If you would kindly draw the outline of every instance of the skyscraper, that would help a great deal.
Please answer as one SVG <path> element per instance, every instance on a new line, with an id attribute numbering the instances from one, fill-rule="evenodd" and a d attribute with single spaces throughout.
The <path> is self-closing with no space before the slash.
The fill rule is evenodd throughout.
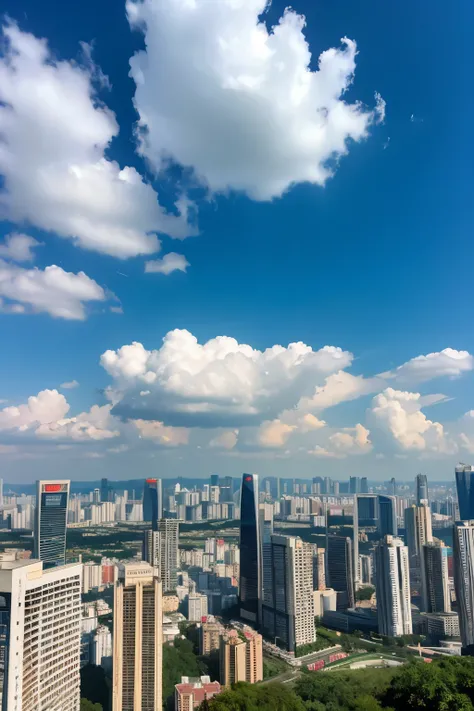
<path id="1" fill-rule="evenodd" d="M 417 504 L 419 507 L 424 500 L 428 503 L 429 499 L 427 474 L 417 474 L 416 479 L 416 498 Z"/>
<path id="2" fill-rule="evenodd" d="M 174 519 L 161 519 L 158 523 L 158 530 L 160 537 L 160 575 L 164 592 L 169 592 L 175 590 L 177 585 L 177 572 L 179 568 L 179 553 L 178 549 L 179 537 L 179 521 Z"/>
<path id="3" fill-rule="evenodd" d="M 367 477 L 362 477 L 360 481 L 360 493 L 363 494 L 368 494 L 369 491 L 368 486 L 368 481 Z"/>
<path id="4" fill-rule="evenodd" d="M 303 542 L 299 537 L 277 535 L 273 534 L 271 540 L 272 578 L 270 593 L 266 595 L 266 600 L 271 600 L 271 604 L 262 606 L 263 627 L 264 633 L 272 642 L 276 638 L 279 645 L 290 651 L 294 651 L 300 646 L 314 642 L 316 638 L 314 621 L 313 572 L 313 549 L 311 544 Z"/>
<path id="5" fill-rule="evenodd" d="M 472 466 L 461 464 L 455 468 L 455 473 L 460 519 L 463 520 L 470 520 L 474 519 L 474 470 Z"/>
<path id="6" fill-rule="evenodd" d="M 113 501 L 113 492 L 112 488 L 109 484 L 107 478 L 101 478 L 100 496 L 100 500 L 102 503 L 111 502 Z"/>
<path id="7" fill-rule="evenodd" d="M 229 686 L 240 681 L 251 683 L 255 683 L 263 679 L 262 636 L 247 627 L 240 636 L 236 630 L 231 630 L 220 639 L 220 657 L 219 661 L 221 681 L 222 686 Z"/>
<path id="8" fill-rule="evenodd" d="M 392 477 L 390 481 L 389 491 L 390 495 L 395 496 L 396 494 L 396 481 L 394 477 Z"/>
<path id="9" fill-rule="evenodd" d="M 162 592 L 161 583 L 154 569 L 146 563 L 121 564 L 119 571 L 119 579 L 115 587 L 114 597 L 113 670 L 113 711 L 155 711 L 162 708 Z"/>
<path id="10" fill-rule="evenodd" d="M 220 485 L 220 501 L 223 503 L 229 503 L 233 501 L 232 497 L 233 493 L 233 482 L 232 477 L 228 476 L 219 479 Z"/>
<path id="11" fill-rule="evenodd" d="M 376 588 L 378 623 L 379 633 L 388 636 L 399 636 L 412 633 L 410 585 L 408 558 L 408 550 L 400 539 L 389 536 L 385 536 L 384 540 L 380 541 L 375 548 Z"/>
<path id="12" fill-rule="evenodd" d="M 358 526 L 374 526 L 377 524 L 379 516 L 379 507 L 378 496 L 374 494 L 361 494 L 357 496 Z"/>
<path id="13" fill-rule="evenodd" d="M 219 475 L 217 474 L 212 474 L 210 477 L 210 486 L 219 486 Z"/>
<path id="14" fill-rule="evenodd" d="M 158 522 L 163 516 L 162 487 L 162 483 L 161 479 L 149 478 L 145 480 L 143 496 L 143 517 L 145 522 L 151 522 L 151 526 L 154 531 L 158 530 Z"/>
<path id="15" fill-rule="evenodd" d="M 260 575 L 261 590 L 259 596 L 259 602 L 260 606 L 259 617 L 260 623 L 262 619 L 261 605 L 265 603 L 271 605 L 272 597 L 272 560 L 271 539 L 273 532 L 273 509 L 272 505 L 260 504 L 258 513 L 259 515 L 259 537 L 261 548 L 260 556 L 261 566 L 261 577 Z"/>
<path id="16" fill-rule="evenodd" d="M 396 496 L 391 496 L 379 495 L 379 533 L 381 537 L 388 535 L 396 536 L 398 532 L 396 504 Z"/>
<path id="17" fill-rule="evenodd" d="M 349 482 L 349 492 L 355 494 L 360 493 L 360 483 L 359 478 L 355 476 L 351 476 Z"/>
<path id="18" fill-rule="evenodd" d="M 45 567 L 64 565 L 66 556 L 66 534 L 68 507 L 68 503 L 70 484 L 69 480 L 41 480 L 36 483 L 36 498 L 34 544 L 34 558 L 43 561 Z"/>
<path id="19" fill-rule="evenodd" d="M 413 505 L 405 511 L 405 542 L 408 547 L 411 568 L 420 568 L 420 563 L 421 549 L 424 544 L 433 541 L 432 530 L 431 512 L 429 506 L 425 505 L 417 506 Z"/>
<path id="20" fill-rule="evenodd" d="M 261 550 L 259 537 L 258 516 L 258 476 L 251 474 L 243 474 L 242 480 L 241 499 L 240 544 L 240 616 L 253 623 L 258 623 L 261 566 L 260 555 Z"/>
<path id="21" fill-rule="evenodd" d="M 0 708 L 4 711 L 36 711 L 40 709 L 50 709 L 54 711 L 80 711 L 80 664 L 82 607 L 81 602 L 81 564 L 58 566 L 44 571 L 42 562 L 35 560 L 19 560 L 0 563 Z"/>
<path id="22" fill-rule="evenodd" d="M 338 609 L 345 609 L 354 607 L 355 603 L 355 597 L 353 567 L 352 542 L 350 538 L 331 535 L 328 535 L 326 544 L 327 558 L 327 584 L 337 592 L 337 603 Z"/>
<path id="23" fill-rule="evenodd" d="M 423 610 L 428 613 L 434 613 L 451 612 L 451 607 L 450 596 L 449 592 L 447 548 L 441 541 L 424 543 L 421 548 L 421 558 L 422 590 Z"/>
<path id="24" fill-rule="evenodd" d="M 453 557 L 454 579 L 461 637 L 463 648 L 470 653 L 474 653 L 474 520 L 457 522 L 453 528 Z"/>

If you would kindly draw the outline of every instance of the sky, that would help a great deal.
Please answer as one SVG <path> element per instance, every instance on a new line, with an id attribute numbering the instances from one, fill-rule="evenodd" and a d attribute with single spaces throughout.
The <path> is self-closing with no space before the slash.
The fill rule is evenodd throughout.
<path id="1" fill-rule="evenodd" d="M 472 325 L 472 111 L 469 45 L 474 9 L 469 1 L 417 3 L 407 0 L 297 0 L 290 10 L 280 0 L 98 0 L 67 4 L 55 0 L 4 0 L 0 59 L 0 472 L 5 481 L 30 482 L 39 477 L 110 478 L 240 475 L 244 471 L 292 477 L 361 475 L 374 480 L 411 479 L 421 470 L 432 480 L 450 480 L 457 461 L 472 462 L 474 449 L 474 340 Z"/>

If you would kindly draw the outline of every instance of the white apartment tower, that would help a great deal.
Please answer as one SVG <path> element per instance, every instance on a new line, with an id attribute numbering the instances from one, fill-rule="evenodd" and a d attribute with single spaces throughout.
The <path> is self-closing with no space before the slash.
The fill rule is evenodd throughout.
<path id="1" fill-rule="evenodd" d="M 453 557 L 454 579 L 459 618 L 459 622 L 462 644 L 463 648 L 473 648 L 474 642 L 474 520 L 455 522 L 453 533 Z"/>
<path id="2" fill-rule="evenodd" d="M 113 667 L 113 711 L 155 711 L 162 708 L 162 589 L 157 570 L 146 563 L 120 564 L 119 571 L 119 578 L 115 588 L 114 601 Z"/>
<path id="3" fill-rule="evenodd" d="M 264 634 L 272 640 L 277 637 L 289 651 L 293 651 L 300 646 L 314 642 L 316 638 L 314 622 L 313 573 L 313 549 L 311 544 L 303 542 L 300 538 L 273 534 L 271 538 L 272 576 L 270 591 L 267 584 L 265 591 L 264 602 L 262 606 L 263 626 Z"/>
<path id="4" fill-rule="evenodd" d="M 0 708 L 10 711 L 80 711 L 80 696 L 81 600 L 82 564 L 72 564 L 43 570 L 43 562 L 35 560 L 0 561 L 0 676 Z"/>
<path id="5" fill-rule="evenodd" d="M 179 521 L 172 519 L 160 519 L 158 523 L 158 530 L 154 530 L 150 529 L 146 531 L 144 537 L 143 556 L 144 560 L 154 567 L 159 569 L 159 573 L 164 593 L 176 590 L 177 584 L 177 573 L 179 566 L 179 553 L 178 549 L 179 533 Z"/>
<path id="6" fill-rule="evenodd" d="M 414 505 L 405 510 L 405 523 L 406 537 L 405 542 L 408 548 L 410 559 L 410 564 L 415 567 L 419 567 L 422 546 L 426 543 L 432 542 L 433 538 L 432 533 L 432 526 L 431 511 L 428 505 L 423 504 L 419 506 Z"/>
<path id="7" fill-rule="evenodd" d="M 448 572 L 448 550 L 444 543 L 440 541 L 425 543 L 421 550 L 422 595 L 424 612 L 431 613 L 436 613 L 451 612 L 451 607 Z"/>
<path id="8" fill-rule="evenodd" d="M 389 536 L 385 536 L 384 540 L 379 542 L 375 549 L 376 587 L 378 622 L 379 633 L 388 636 L 394 637 L 412 633 L 411 603 L 408 550 L 400 539 Z"/>

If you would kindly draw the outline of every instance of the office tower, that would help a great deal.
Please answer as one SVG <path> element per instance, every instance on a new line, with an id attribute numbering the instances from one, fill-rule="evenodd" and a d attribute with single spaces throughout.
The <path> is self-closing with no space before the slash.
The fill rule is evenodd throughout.
<path id="1" fill-rule="evenodd" d="M 0 702 L 2 711 L 37 711 L 41 709 L 55 711 L 80 711 L 80 698 L 81 604 L 81 582 L 82 564 L 73 564 L 44 570 L 42 562 L 35 560 L 20 560 L 11 562 L 0 562 Z"/>
<path id="2" fill-rule="evenodd" d="M 388 535 L 396 536 L 398 532 L 396 505 L 396 496 L 387 496 L 381 495 L 379 498 L 379 533 L 381 537 Z"/>
<path id="3" fill-rule="evenodd" d="M 0 478 L 0 506 L 3 506 L 3 480 L 4 479 Z"/>
<path id="4" fill-rule="evenodd" d="M 232 503 L 233 499 L 232 500 L 233 488 L 233 481 L 231 476 L 227 476 L 220 479 L 220 501 L 223 503 Z"/>
<path id="5" fill-rule="evenodd" d="M 357 498 L 358 524 L 365 527 L 376 526 L 379 516 L 379 507 L 378 496 L 373 494 L 359 494 Z"/>
<path id="6" fill-rule="evenodd" d="M 102 503 L 113 502 L 114 499 L 113 494 L 113 490 L 111 485 L 109 485 L 107 478 L 102 478 L 101 480 L 100 495 L 100 499 Z"/>
<path id="7" fill-rule="evenodd" d="M 368 585 L 372 584 L 372 557 L 369 555 L 360 555 L 359 559 L 360 573 L 360 582 L 363 584 Z"/>
<path id="8" fill-rule="evenodd" d="M 354 577 L 353 572 L 352 542 L 350 538 L 328 535 L 326 546 L 326 562 L 327 570 L 326 583 L 338 593 L 337 600 L 338 609 L 345 609 L 354 607 L 355 603 Z"/>
<path id="9" fill-rule="evenodd" d="M 260 578 L 261 574 L 260 547 L 258 520 L 258 475 L 243 474 L 242 480 L 241 497 L 240 544 L 240 612 L 241 617 L 254 623 L 258 622 L 259 596 L 261 587 Z"/>
<path id="10" fill-rule="evenodd" d="M 219 503 L 220 499 L 220 487 L 218 486 L 211 486 L 210 489 L 209 495 L 209 499 L 211 503 Z"/>
<path id="11" fill-rule="evenodd" d="M 358 477 L 352 476 L 349 481 L 349 493 L 355 494 L 360 493 L 360 482 Z"/>
<path id="12" fill-rule="evenodd" d="M 197 678 L 181 677 L 181 683 L 175 685 L 175 711 L 193 711 L 199 708 L 203 702 L 207 702 L 214 696 L 220 693 L 221 689 L 220 683 L 216 681 L 211 682 L 209 676 L 202 676 Z"/>
<path id="13" fill-rule="evenodd" d="M 132 563 L 119 565 L 119 578 L 114 590 L 113 641 L 113 711 L 155 711 L 162 708 L 162 586 L 155 569 L 146 563 Z"/>
<path id="14" fill-rule="evenodd" d="M 92 493 L 92 503 L 95 504 L 99 504 L 101 500 L 101 493 L 99 488 L 95 488 Z"/>
<path id="15" fill-rule="evenodd" d="M 387 536 L 378 543 L 375 549 L 376 587 L 378 622 L 378 630 L 380 634 L 392 637 L 408 634 L 412 634 L 412 626 L 408 550 L 401 540 L 392 536 Z"/>
<path id="16" fill-rule="evenodd" d="M 453 528 L 453 561 L 455 589 L 462 645 L 465 650 L 471 654 L 474 652 L 474 520 L 456 522 Z"/>
<path id="17" fill-rule="evenodd" d="M 313 590 L 326 590 L 326 552 L 324 548 L 320 548 L 313 544 Z"/>
<path id="18" fill-rule="evenodd" d="M 210 485 L 211 487 L 215 486 L 219 486 L 219 476 L 218 474 L 214 474 L 210 476 Z"/>
<path id="19" fill-rule="evenodd" d="M 151 522 L 151 526 L 154 531 L 158 530 L 158 522 L 163 516 L 162 487 L 162 483 L 161 479 L 149 478 L 145 480 L 143 496 L 143 519 L 147 522 Z"/>
<path id="20" fill-rule="evenodd" d="M 271 598 L 271 605 L 262 605 L 262 627 L 266 636 L 273 640 L 277 637 L 279 645 L 292 652 L 301 646 L 316 641 L 314 621 L 313 575 L 313 548 L 311 544 L 303 542 L 299 537 L 277 535 L 273 534 L 271 538 L 272 573 L 271 596 L 267 595 L 267 599 Z"/>
<path id="21" fill-rule="evenodd" d="M 272 586 L 272 564 L 271 537 L 273 533 L 273 508 L 272 504 L 260 504 L 258 513 L 259 517 L 259 539 L 261 547 L 260 555 L 261 567 L 261 574 L 260 578 L 261 588 L 259 596 L 259 602 L 260 606 L 268 599 L 268 604 L 271 604 Z M 260 607 L 259 619 L 262 619 Z"/>
<path id="22" fill-rule="evenodd" d="M 396 496 L 396 481 L 394 477 L 392 477 L 390 481 L 389 490 L 390 495 L 395 496 Z"/>
<path id="23" fill-rule="evenodd" d="M 367 477 L 362 477 L 360 481 L 360 493 L 363 494 L 368 494 L 369 490 L 368 485 L 368 481 Z"/>
<path id="24" fill-rule="evenodd" d="M 423 501 L 427 503 L 429 498 L 428 491 L 428 482 L 426 474 L 417 474 L 415 481 L 416 485 L 416 502 L 419 507 Z"/>
<path id="25" fill-rule="evenodd" d="M 324 477 L 324 486 L 323 493 L 329 495 L 332 493 L 332 485 L 331 478 L 329 477 Z"/>
<path id="26" fill-rule="evenodd" d="M 436 613 L 451 612 L 450 592 L 449 592 L 447 547 L 441 541 L 424 543 L 421 548 L 421 572 L 422 588 L 423 610 L 428 613 Z"/>
<path id="27" fill-rule="evenodd" d="M 111 667 L 113 653 L 112 638 L 110 630 L 104 625 L 99 625 L 96 630 L 92 633 L 91 650 L 91 663 L 98 666 Z"/>
<path id="28" fill-rule="evenodd" d="M 220 638 L 220 668 L 221 684 L 227 687 L 240 681 L 251 683 L 255 683 L 263 679 L 262 636 L 249 628 L 245 628 L 241 636 L 235 630 L 231 630 Z"/>
<path id="29" fill-rule="evenodd" d="M 336 496 L 338 496 L 340 492 L 340 484 L 338 481 L 334 481 L 336 482 L 333 482 L 333 494 Z"/>
<path id="30" fill-rule="evenodd" d="M 188 621 L 195 622 L 202 622 L 202 618 L 208 617 L 208 599 L 207 595 L 196 593 L 190 593 L 188 597 Z"/>
<path id="31" fill-rule="evenodd" d="M 474 519 L 474 470 L 472 466 L 461 464 L 455 468 L 456 487 L 457 489 L 460 520 L 470 520 Z"/>
<path id="32" fill-rule="evenodd" d="M 224 629 L 222 625 L 217 622 L 207 621 L 201 625 L 200 632 L 200 655 L 208 656 L 212 651 L 220 649 L 220 638 L 223 633 L 224 635 Z"/>
<path id="33" fill-rule="evenodd" d="M 43 561 L 45 567 L 65 565 L 66 555 L 66 534 L 69 492 L 71 483 L 67 480 L 41 480 L 36 482 L 36 498 L 34 544 L 34 558 Z"/>
<path id="34" fill-rule="evenodd" d="M 160 576 L 163 586 L 163 592 L 169 592 L 175 590 L 177 585 L 177 573 L 179 566 L 179 553 L 178 549 L 179 535 L 179 521 L 175 519 L 161 519 L 158 523 L 158 531 L 160 535 Z"/>
<path id="35" fill-rule="evenodd" d="M 354 579 L 355 588 L 357 589 L 359 581 L 359 524 L 358 501 L 358 496 L 356 493 L 353 498 L 353 539 L 352 546 L 353 564 L 352 568 Z"/>
<path id="36" fill-rule="evenodd" d="M 413 505 L 405 510 L 405 542 L 408 548 L 410 560 L 410 566 L 413 568 L 420 568 L 421 547 L 426 543 L 433 542 L 432 530 L 431 513 L 429 506 L 425 505 L 417 506 Z"/>

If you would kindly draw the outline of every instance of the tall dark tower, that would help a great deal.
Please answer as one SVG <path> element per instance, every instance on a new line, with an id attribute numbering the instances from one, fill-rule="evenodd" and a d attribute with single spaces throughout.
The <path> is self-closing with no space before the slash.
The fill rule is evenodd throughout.
<path id="1" fill-rule="evenodd" d="M 416 477 L 416 498 L 417 506 L 421 505 L 422 501 L 428 501 L 429 497 L 428 492 L 428 482 L 426 474 L 418 474 Z"/>
<path id="2" fill-rule="evenodd" d="M 472 520 L 474 517 L 474 470 L 472 466 L 461 464 L 455 468 L 456 485 L 458 500 L 460 519 L 461 521 Z"/>
<path id="3" fill-rule="evenodd" d="M 258 475 L 243 474 L 241 492 L 240 554 L 240 613 L 241 617 L 258 625 L 260 579 L 261 572 L 260 557 L 260 545 L 258 519 Z"/>
<path id="4" fill-rule="evenodd" d="M 34 558 L 43 561 L 43 568 L 66 565 L 66 536 L 68 505 L 70 485 L 70 480 L 38 480 L 36 484 L 36 499 L 34 545 Z"/>
<path id="5" fill-rule="evenodd" d="M 150 478 L 145 481 L 143 497 L 143 517 L 145 522 L 151 522 L 152 531 L 158 530 L 158 521 L 163 517 L 162 494 L 162 484 L 161 479 Z"/>

